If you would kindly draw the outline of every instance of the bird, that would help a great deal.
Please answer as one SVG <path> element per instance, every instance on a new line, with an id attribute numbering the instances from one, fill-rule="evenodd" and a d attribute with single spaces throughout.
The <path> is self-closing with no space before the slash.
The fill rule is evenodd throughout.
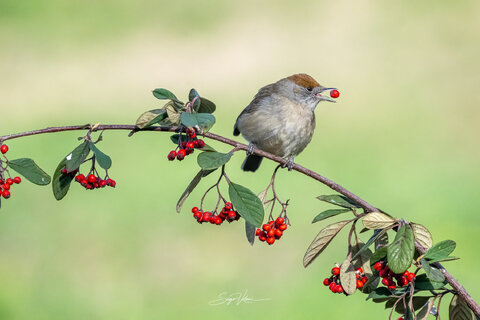
<path id="1" fill-rule="evenodd" d="M 284 166 L 292 170 L 294 157 L 301 153 L 310 142 L 316 125 L 314 110 L 320 101 L 336 102 L 323 93 L 328 90 L 336 90 L 336 88 L 328 88 L 321 85 L 310 75 L 303 73 L 299 73 L 287 77 L 261 88 L 248 105 L 240 114 L 236 120 L 234 127 L 234 136 L 242 135 L 249 143 L 246 157 L 242 165 L 242 170 L 246 171 L 255 172 L 260 165 L 263 158 L 253 153 L 256 148 L 288 160 Z"/>

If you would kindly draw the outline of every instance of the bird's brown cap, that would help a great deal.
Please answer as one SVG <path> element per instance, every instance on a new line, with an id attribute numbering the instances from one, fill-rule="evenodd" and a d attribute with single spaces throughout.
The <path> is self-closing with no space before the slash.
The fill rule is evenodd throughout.
<path id="1" fill-rule="evenodd" d="M 286 78 L 292 81 L 298 85 L 306 88 L 311 87 L 319 87 L 320 85 L 314 78 L 304 73 L 298 73 L 300 74 L 295 74 L 291 76 L 290 76 Z"/>

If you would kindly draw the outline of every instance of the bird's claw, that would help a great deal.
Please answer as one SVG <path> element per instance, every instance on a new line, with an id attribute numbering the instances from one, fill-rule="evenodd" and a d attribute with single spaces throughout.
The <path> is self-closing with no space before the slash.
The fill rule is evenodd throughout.
<path id="1" fill-rule="evenodd" d="M 246 149 L 247 156 L 252 155 L 254 153 L 255 147 L 254 145 L 250 143 L 248 146 L 247 151 Z"/>
<path id="2" fill-rule="evenodd" d="M 293 168 L 294 163 L 293 158 L 294 157 L 289 157 L 287 162 L 282 165 L 282 168 L 288 168 L 288 171 L 291 171 Z"/>

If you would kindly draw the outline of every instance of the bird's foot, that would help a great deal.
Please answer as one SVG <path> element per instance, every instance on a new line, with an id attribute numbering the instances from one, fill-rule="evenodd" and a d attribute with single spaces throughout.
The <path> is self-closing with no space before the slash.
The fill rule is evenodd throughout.
<path id="1" fill-rule="evenodd" d="M 283 167 L 281 168 L 288 168 L 288 171 L 291 171 L 293 169 L 294 161 L 293 162 L 294 158 L 293 156 L 291 157 L 289 157 L 287 162 L 281 166 Z"/>
<path id="2" fill-rule="evenodd" d="M 247 156 L 252 155 L 255 149 L 255 148 L 254 144 L 250 143 L 248 146 L 247 151 L 246 149 Z"/>

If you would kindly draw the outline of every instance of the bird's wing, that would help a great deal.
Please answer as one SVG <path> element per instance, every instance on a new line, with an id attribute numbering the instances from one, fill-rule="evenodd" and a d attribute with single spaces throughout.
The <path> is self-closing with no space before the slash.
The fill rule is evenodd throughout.
<path id="1" fill-rule="evenodd" d="M 250 103 L 240 114 L 237 118 L 236 122 L 234 126 L 234 130 L 233 134 L 237 137 L 240 133 L 240 132 L 237 127 L 238 119 L 242 117 L 243 115 L 255 112 L 259 107 L 260 103 L 262 100 L 271 98 L 273 91 L 274 84 L 269 84 L 269 85 L 262 87 L 255 96 L 253 100 Z"/>

